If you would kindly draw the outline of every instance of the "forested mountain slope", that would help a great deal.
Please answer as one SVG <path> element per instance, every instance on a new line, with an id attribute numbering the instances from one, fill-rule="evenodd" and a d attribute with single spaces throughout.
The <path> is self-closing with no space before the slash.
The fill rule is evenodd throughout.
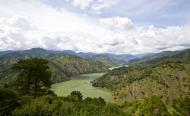
<path id="1" fill-rule="evenodd" d="M 166 102 L 170 102 L 171 100 L 183 97 L 186 97 L 190 95 L 190 50 L 183 50 L 185 51 L 171 52 L 171 54 L 166 55 L 163 57 L 157 57 L 148 59 L 144 59 L 136 63 L 129 65 L 129 67 L 123 67 L 110 71 L 106 74 L 100 78 L 92 82 L 94 86 L 101 87 L 105 87 L 110 89 L 113 90 L 113 93 L 116 99 L 142 99 L 153 95 L 162 96 L 163 100 Z"/>
<path id="2" fill-rule="evenodd" d="M 73 56 L 64 55 L 60 56 L 57 56 L 43 57 L 49 61 L 49 67 L 51 68 L 52 72 L 52 79 L 51 77 L 52 82 L 59 82 L 70 79 L 70 77 L 76 75 L 84 73 L 85 73 L 103 72 L 107 70 L 107 67 L 102 63 L 98 61 L 87 59 L 83 59 L 79 57 Z M 10 56 L 2 57 L 0 59 L 0 78 L 2 83 L 4 82 L 7 84 L 11 84 L 15 79 L 17 77 L 16 72 L 13 72 L 12 68 L 11 70 L 12 65 L 18 61 L 20 59 L 25 58 L 29 58 L 28 56 L 22 57 L 12 56 L 8 55 Z"/>
<path id="3" fill-rule="evenodd" d="M 190 49 L 184 49 L 186 50 L 174 51 L 165 51 L 160 53 L 148 54 L 143 57 L 134 59 L 133 58 L 130 62 L 131 64 L 135 64 L 134 63 L 142 65 L 143 64 L 154 64 L 159 63 L 165 60 L 171 59 L 175 60 L 176 59 L 185 59 L 190 58 Z"/>

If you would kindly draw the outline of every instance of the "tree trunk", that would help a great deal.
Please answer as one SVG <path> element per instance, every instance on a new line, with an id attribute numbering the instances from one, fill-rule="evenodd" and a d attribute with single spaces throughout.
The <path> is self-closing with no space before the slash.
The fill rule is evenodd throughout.
<path id="1" fill-rule="evenodd" d="M 36 98 L 37 87 L 37 83 L 35 78 L 35 89 L 34 94 L 34 98 Z"/>
<path id="2" fill-rule="evenodd" d="M 29 97 L 30 93 L 30 78 L 28 78 L 27 90 L 27 94 Z"/>

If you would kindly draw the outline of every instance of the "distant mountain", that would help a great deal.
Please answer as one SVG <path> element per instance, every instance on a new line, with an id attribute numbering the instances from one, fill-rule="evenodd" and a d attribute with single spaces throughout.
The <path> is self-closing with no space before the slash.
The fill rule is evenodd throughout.
<path id="1" fill-rule="evenodd" d="M 108 66 L 109 67 L 114 67 L 115 66 L 128 64 L 129 60 L 133 58 L 135 56 L 124 54 L 119 55 L 111 54 L 99 54 L 93 57 L 93 58 L 98 61 L 102 62 Z"/>
<path id="2" fill-rule="evenodd" d="M 128 64 L 131 59 L 136 58 L 136 56 L 127 54 L 120 54 L 104 53 L 98 53 L 100 54 L 94 53 L 85 53 L 79 52 L 81 53 L 77 53 L 76 55 L 83 58 L 89 59 L 93 59 L 104 63 L 105 64 L 107 65 L 105 66 L 111 67 L 121 65 Z"/>
<path id="3" fill-rule="evenodd" d="M 60 52 L 59 51 L 55 51 L 47 50 L 39 48 L 34 48 L 27 50 L 25 50 L 21 51 L 23 50 L 17 51 L 4 51 L 0 52 L 0 57 L 14 56 L 17 57 L 26 57 L 24 56 L 30 57 L 34 56 L 38 57 L 36 56 L 41 57 L 43 57 L 53 55 L 59 54 Z"/>
<path id="4" fill-rule="evenodd" d="M 32 48 L 32 49 L 20 51 L 6 51 L 0 52 L 0 57 L 14 56 L 17 57 L 21 58 L 26 57 L 44 57 L 57 56 L 61 56 L 66 55 L 75 56 L 86 59 L 90 59 L 102 62 L 103 63 L 107 66 L 109 67 L 116 66 L 123 64 L 127 64 L 131 59 L 136 58 L 136 56 L 126 54 L 122 54 L 116 55 L 118 54 L 104 53 L 96 53 L 86 52 L 88 53 L 80 52 L 78 53 L 71 50 L 57 51 L 50 50 L 46 50 L 41 48 Z"/>
<path id="5" fill-rule="evenodd" d="M 165 51 L 160 53 L 156 53 L 148 54 L 143 57 L 139 58 L 135 58 L 131 60 L 130 61 L 131 64 L 135 63 L 139 64 L 137 63 L 148 64 L 155 64 L 160 62 L 164 60 L 173 59 L 173 60 L 176 59 L 185 59 L 190 58 L 190 49 L 184 49 L 186 50 L 172 51 Z"/>
<path id="6" fill-rule="evenodd" d="M 12 51 L 0 51 L 0 57 L 8 54 L 14 52 Z"/>

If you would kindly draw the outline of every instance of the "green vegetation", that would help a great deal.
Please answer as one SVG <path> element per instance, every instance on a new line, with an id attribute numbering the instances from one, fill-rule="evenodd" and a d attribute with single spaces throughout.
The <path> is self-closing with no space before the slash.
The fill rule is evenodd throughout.
<path id="1" fill-rule="evenodd" d="M 186 116 L 190 114 L 190 98 L 178 99 L 174 100 L 170 105 L 169 107 L 166 106 L 162 100 L 161 97 L 156 96 L 148 97 L 143 100 L 126 101 L 123 105 L 119 106 L 115 104 L 109 104 L 104 101 L 101 97 L 97 98 L 93 98 L 89 97 L 83 99 L 83 95 L 78 91 L 73 91 L 70 95 L 63 97 L 58 97 L 54 95 L 48 95 L 35 98 L 20 96 L 15 91 L 8 89 L 4 88 L 0 88 L 1 99 L 0 102 L 0 115 L 27 116 L 50 116 L 48 115 L 55 116 L 59 116 L 59 115 L 63 116 L 67 115 L 72 116 L 124 116 L 171 116 Z"/>
<path id="2" fill-rule="evenodd" d="M 136 116 L 168 116 L 170 115 L 166 107 L 162 101 L 160 97 L 156 96 L 151 96 L 153 97 L 145 98 L 145 99 L 140 101 L 136 100 L 135 101 L 125 102 L 122 107 L 123 111 L 127 113 L 128 114 Z"/>
<path id="3" fill-rule="evenodd" d="M 124 113 L 120 110 L 119 106 L 115 105 L 108 104 L 106 105 L 105 101 L 101 98 L 90 98 L 82 99 L 82 95 L 80 92 L 76 91 L 73 91 L 69 96 L 65 97 L 47 96 L 40 97 L 36 99 L 35 99 L 28 103 L 23 105 L 21 108 L 17 108 L 12 114 L 14 116 L 69 116 L 67 115 L 72 116 L 124 116 Z"/>
<path id="4" fill-rule="evenodd" d="M 190 58 L 190 49 L 185 49 L 187 50 L 175 51 L 167 51 L 159 53 L 146 56 L 140 59 L 134 60 L 136 62 L 130 61 L 134 63 L 132 64 L 137 64 L 139 66 L 153 64 L 158 64 L 164 61 L 171 60 L 177 60 L 175 59 L 180 60 L 186 60 Z"/>
<path id="5" fill-rule="evenodd" d="M 104 72 L 108 69 L 105 65 L 98 61 L 86 59 L 78 58 L 80 57 L 70 56 L 49 56 L 45 57 L 42 57 L 48 61 L 48 65 L 50 68 L 52 73 L 51 78 L 51 82 L 55 83 L 58 82 L 62 82 L 68 80 L 70 80 L 71 77 L 74 76 L 85 73 L 89 73 Z M 28 57 L 7 56 L 5 57 L 0 57 L 0 85 L 5 86 L 13 86 L 13 85 L 16 81 L 18 76 L 16 72 L 17 71 L 15 71 L 11 69 L 12 65 L 19 61 L 21 59 L 28 59 Z"/>
<path id="6" fill-rule="evenodd" d="M 80 74 L 89 73 L 105 72 L 107 69 L 107 67 L 102 63 L 98 61 L 87 59 L 83 59 L 78 57 L 72 56 L 57 56 L 49 58 L 49 65 L 52 71 L 52 76 L 51 80 L 54 82 L 61 82 L 66 80 L 70 80 L 70 77 L 75 76 Z"/>
<path id="7" fill-rule="evenodd" d="M 127 72 L 128 72 L 128 67 L 121 67 L 119 68 L 118 68 L 108 71 L 108 73 L 107 73 L 100 78 L 97 79 L 92 82 L 92 85 L 96 87 L 100 87 L 104 88 L 104 87 L 109 89 L 113 89 L 111 88 L 118 83 L 118 84 L 122 81 L 121 79 L 123 78 L 123 74 Z M 118 77 L 113 77 L 116 76 Z"/>
<path id="8" fill-rule="evenodd" d="M 17 80 L 17 88 L 21 90 L 22 90 L 23 93 L 28 95 L 28 96 L 30 95 L 32 90 L 34 91 L 33 94 L 34 92 L 33 96 L 36 97 L 40 91 L 44 90 L 48 91 L 48 87 L 49 88 L 51 84 L 50 80 L 51 74 L 51 72 L 48 66 L 48 61 L 40 58 L 33 58 L 29 59 L 20 60 L 15 64 L 13 65 L 13 69 L 17 71 L 18 71 L 19 74 Z"/>
<path id="9" fill-rule="evenodd" d="M 0 58 L 1 62 L 0 73 L 0 116 L 40 116 L 44 115 L 53 116 L 61 115 L 78 116 L 151 116 L 186 116 L 190 115 L 190 59 L 189 61 L 190 53 L 188 49 L 187 51 L 175 52 L 168 56 L 164 53 L 163 57 L 159 57 L 143 60 L 137 63 L 131 64 L 127 67 L 121 67 L 111 70 L 104 74 L 94 74 L 88 75 L 83 73 L 99 72 L 107 70 L 106 66 L 101 63 L 94 60 L 81 59 L 81 58 L 69 56 L 50 56 L 43 59 L 39 58 L 26 58 L 22 59 L 18 58 L 4 59 Z M 53 84 L 51 89 L 49 88 L 51 83 L 72 79 L 66 82 Z M 122 105 L 114 104 L 119 101 L 125 101 Z M 72 76 L 81 74 L 80 76 Z M 54 94 L 51 90 L 55 92 Z"/>
<path id="10" fill-rule="evenodd" d="M 11 111 L 15 109 L 15 107 L 19 107 L 20 105 L 18 101 L 18 96 L 19 96 L 17 92 L 11 89 L 4 88 L 0 87 L 0 115 L 10 115 Z"/>
<path id="11" fill-rule="evenodd" d="M 189 111 L 190 111 L 190 103 L 189 99 L 190 91 L 190 59 L 189 61 L 190 54 L 190 50 L 183 50 L 185 51 L 173 52 L 167 52 L 158 54 L 152 57 L 143 59 L 140 61 L 129 65 L 129 67 L 123 67 L 111 70 L 107 73 L 101 77 L 97 79 L 92 82 L 93 86 L 98 87 L 107 88 L 113 91 L 114 99 L 124 100 L 128 101 L 123 105 L 125 112 L 132 113 L 135 115 L 178 115 L 183 116 L 190 115 Z M 155 104 L 160 105 L 160 109 L 154 108 Z M 152 96 L 156 97 L 151 98 L 151 103 L 148 99 Z M 157 111 L 161 111 L 165 114 L 158 113 Z M 167 109 L 167 112 L 163 112 L 163 110 Z M 147 111 L 152 111 L 149 113 L 145 112 Z M 153 108 L 149 108 L 150 105 Z M 159 98 L 156 96 L 160 96 Z M 155 109 L 156 111 L 152 110 Z"/>
<path id="12" fill-rule="evenodd" d="M 133 66 L 117 69 L 110 71 L 106 74 L 99 78 L 93 81 L 93 86 L 100 87 L 105 87 L 112 90 L 116 99 L 143 99 L 147 97 L 155 95 L 159 96 L 163 96 L 163 98 L 162 98 L 165 102 L 169 102 L 174 99 L 178 99 L 179 98 L 188 96 L 190 91 L 190 63 L 187 59 L 187 61 L 181 61 L 175 60 L 177 61 L 164 61 L 158 64 L 145 66 L 146 67 L 137 67 Z"/>
<path id="13" fill-rule="evenodd" d="M 171 105 L 171 110 L 172 108 L 171 114 L 173 115 L 177 115 L 175 114 L 182 116 L 186 116 L 190 115 L 190 98 L 189 97 L 185 97 L 185 98 L 178 99 L 173 101 Z"/>
<path id="14" fill-rule="evenodd" d="M 98 55 L 92 58 L 95 60 L 101 62 L 106 65 L 106 66 L 110 68 L 111 67 L 112 67 L 124 64 L 125 62 L 116 58 L 114 58 L 108 55 L 109 56 L 105 55 Z"/>

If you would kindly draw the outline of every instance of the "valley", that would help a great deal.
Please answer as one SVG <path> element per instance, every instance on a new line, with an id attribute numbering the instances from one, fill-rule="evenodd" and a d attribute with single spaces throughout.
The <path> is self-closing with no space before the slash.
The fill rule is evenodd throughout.
<path id="1" fill-rule="evenodd" d="M 59 113 L 63 115 L 71 114 L 71 116 L 82 115 L 90 115 L 111 116 L 109 115 L 120 116 L 134 115 L 139 116 L 144 115 L 151 116 L 155 115 L 172 116 L 178 114 L 184 116 L 189 115 L 189 105 L 190 101 L 189 97 L 190 93 L 190 49 L 170 52 L 163 52 L 156 54 L 152 54 L 145 57 L 138 58 L 134 55 L 133 59 L 127 55 L 94 54 L 92 53 L 77 53 L 70 51 L 50 51 L 38 48 L 34 48 L 29 50 L 1 53 L 0 60 L 0 83 L 1 105 L 0 110 L 4 114 L 8 114 L 12 113 L 18 116 L 23 115 L 27 115 L 28 112 L 34 115 L 39 114 L 38 107 L 42 115 L 46 115 L 55 113 Z"/>

